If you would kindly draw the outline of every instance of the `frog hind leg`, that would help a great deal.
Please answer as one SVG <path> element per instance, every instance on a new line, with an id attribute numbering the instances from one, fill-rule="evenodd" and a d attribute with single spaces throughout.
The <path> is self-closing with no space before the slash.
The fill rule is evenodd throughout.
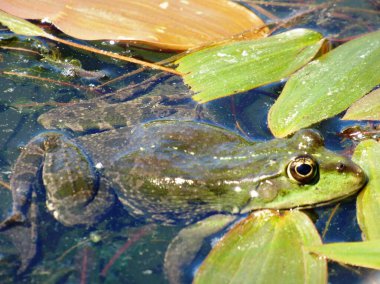
<path id="1" fill-rule="evenodd" d="M 99 222 L 102 217 L 111 209 L 116 200 L 113 190 L 104 183 L 100 183 L 97 195 L 83 206 L 77 206 L 69 207 L 63 204 L 56 204 L 51 211 L 56 219 L 62 223 L 67 226 L 82 225 L 90 226 Z"/>
<path id="2" fill-rule="evenodd" d="M 20 257 L 21 263 L 17 271 L 17 275 L 20 275 L 26 272 L 35 258 L 38 249 L 37 245 L 38 239 L 37 224 L 38 212 L 36 192 L 34 190 L 32 193 L 30 207 L 28 211 L 27 220 L 30 220 L 30 222 L 25 222 L 17 226 L 12 226 L 4 232 L 12 242 L 17 250 Z"/>
<path id="3" fill-rule="evenodd" d="M 10 183 L 12 193 L 13 203 L 12 214 L 6 219 L 0 223 L 0 230 L 6 229 L 12 225 L 26 221 L 31 201 L 31 196 L 35 185 L 39 180 L 38 176 L 42 172 L 42 179 L 46 192 L 46 201 L 48 209 L 54 216 L 59 221 L 65 225 L 69 226 L 81 224 L 91 225 L 99 220 L 99 215 L 103 215 L 114 203 L 115 197 L 112 191 L 103 180 L 99 180 L 99 175 L 95 170 L 88 157 L 75 142 L 60 133 L 50 132 L 39 135 L 30 141 L 24 148 L 17 160 L 14 167 Z"/>
<path id="4" fill-rule="evenodd" d="M 60 133 L 46 133 L 38 136 L 30 141 L 25 147 L 16 161 L 10 183 L 12 192 L 13 202 L 12 214 L 0 224 L 0 230 L 11 229 L 17 236 L 13 239 L 21 248 L 23 243 L 29 244 L 21 254 L 22 263 L 19 272 L 24 272 L 29 266 L 36 254 L 38 234 L 37 229 L 37 206 L 35 201 L 37 193 L 33 189 L 39 180 L 38 176 L 42 173 L 42 178 L 46 192 L 46 201 L 49 211 L 62 223 L 69 226 L 79 224 L 92 225 L 111 208 L 115 200 L 115 196 L 108 186 L 99 179 L 99 175 L 94 170 L 87 157 L 75 143 Z M 17 228 L 13 225 L 23 225 Z"/>
<path id="5" fill-rule="evenodd" d="M 22 150 L 17 160 L 13 169 L 10 184 L 13 202 L 12 205 L 12 214 L 0 223 L 0 231 L 7 229 L 13 225 L 24 223 L 27 219 L 26 216 L 28 213 L 31 203 L 31 199 L 33 190 L 33 186 L 35 183 L 44 158 L 43 139 L 39 136 L 30 141 Z"/>
<path id="6" fill-rule="evenodd" d="M 204 239 L 220 231 L 236 219 L 236 216 L 219 214 L 217 215 L 213 215 L 207 218 L 185 228 L 180 231 L 177 236 L 173 239 L 169 245 L 165 255 L 164 266 L 166 276 L 170 283 L 182 283 L 184 276 L 184 269 L 188 267 L 193 262 L 203 243 Z"/>
<path id="7" fill-rule="evenodd" d="M 12 214 L 0 223 L 0 231 L 6 231 L 5 234 L 9 236 L 12 241 L 19 250 L 21 257 L 21 265 L 16 273 L 21 274 L 27 270 L 34 258 L 37 252 L 37 243 L 38 239 L 37 224 L 38 213 L 37 202 L 37 194 L 33 189 L 44 157 L 43 140 L 41 137 L 37 136 L 26 145 L 23 149 L 15 164 L 11 178 L 10 185 L 11 186 L 13 202 L 12 207 Z"/>
<path id="8" fill-rule="evenodd" d="M 66 226 L 83 225 L 90 226 L 98 222 L 112 207 L 116 199 L 113 191 L 106 181 L 97 171 L 89 158 L 75 141 L 73 141 L 66 137 L 58 134 L 58 138 L 54 139 L 54 136 L 49 137 L 48 146 L 45 155 L 42 176 L 43 183 L 46 190 L 46 204 L 48 209 L 57 220 Z"/>

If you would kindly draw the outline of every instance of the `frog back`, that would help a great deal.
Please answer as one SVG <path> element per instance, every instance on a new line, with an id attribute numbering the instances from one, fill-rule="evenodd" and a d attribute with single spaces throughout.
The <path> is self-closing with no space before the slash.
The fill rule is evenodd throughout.
<path id="1" fill-rule="evenodd" d="M 249 148 L 254 144 L 230 131 L 202 123 L 178 121 L 163 121 L 145 124 L 132 130 L 130 136 L 126 150 L 114 156 L 111 167 L 107 174 L 115 189 L 120 200 L 129 210 L 132 215 L 167 222 L 182 220 L 191 222 L 206 214 L 217 212 L 234 212 L 238 213 L 240 208 L 249 201 L 250 195 L 246 193 L 252 186 L 252 181 L 266 174 L 273 175 L 273 170 L 263 166 L 253 171 Z M 263 160 L 267 158 L 265 154 L 260 156 Z M 241 182 L 244 178 L 248 182 Z"/>

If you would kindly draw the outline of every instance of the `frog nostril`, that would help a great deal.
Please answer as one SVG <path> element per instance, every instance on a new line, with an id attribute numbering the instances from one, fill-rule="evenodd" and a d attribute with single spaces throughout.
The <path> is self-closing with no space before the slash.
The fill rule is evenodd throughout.
<path id="1" fill-rule="evenodd" d="M 342 172 L 345 171 L 346 167 L 345 164 L 341 163 L 338 163 L 336 167 L 336 169 L 338 172 Z"/>

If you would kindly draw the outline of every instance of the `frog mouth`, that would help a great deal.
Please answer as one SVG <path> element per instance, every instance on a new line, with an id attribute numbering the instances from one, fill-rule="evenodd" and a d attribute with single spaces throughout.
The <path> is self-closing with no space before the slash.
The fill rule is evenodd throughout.
<path id="1" fill-rule="evenodd" d="M 355 195 L 358 191 L 359 190 L 356 190 L 346 195 L 342 196 L 323 202 L 321 202 L 313 204 L 307 204 L 293 207 L 289 209 L 309 209 L 326 206 L 331 204 L 336 203 L 340 201 Z"/>
<path id="2" fill-rule="evenodd" d="M 335 203 L 355 195 L 365 186 L 367 182 L 367 177 L 363 178 L 363 182 L 358 185 L 355 189 L 345 195 L 340 196 L 329 200 L 324 202 L 321 202 L 313 204 L 308 204 L 292 207 L 295 209 L 299 208 L 302 209 L 308 209 L 325 206 Z"/>

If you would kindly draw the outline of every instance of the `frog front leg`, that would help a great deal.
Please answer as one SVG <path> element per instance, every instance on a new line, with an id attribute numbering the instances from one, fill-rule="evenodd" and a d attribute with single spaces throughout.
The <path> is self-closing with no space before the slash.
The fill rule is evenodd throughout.
<path id="1" fill-rule="evenodd" d="M 16 162 L 11 179 L 11 185 L 13 200 L 13 207 L 12 214 L 4 221 L 0 225 L 0 230 L 8 227 L 13 224 L 25 221 L 30 203 L 31 194 L 34 186 L 39 180 L 39 174 L 41 174 L 44 187 L 46 191 L 46 203 L 49 210 L 57 220 L 67 226 L 77 225 L 82 224 L 87 225 L 91 225 L 97 222 L 112 206 L 116 198 L 113 193 L 95 170 L 90 160 L 86 155 L 74 141 L 59 133 L 46 133 L 38 136 L 28 143 L 20 155 Z"/>

